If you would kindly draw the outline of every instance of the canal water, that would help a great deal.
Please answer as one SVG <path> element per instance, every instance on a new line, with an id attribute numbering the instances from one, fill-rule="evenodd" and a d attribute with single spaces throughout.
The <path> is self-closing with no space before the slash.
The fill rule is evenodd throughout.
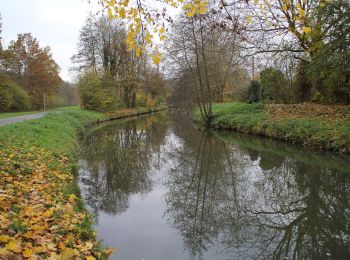
<path id="1" fill-rule="evenodd" d="M 117 121 L 91 129 L 81 143 L 79 179 L 82 195 L 89 210 L 93 213 L 98 237 L 104 245 L 117 248 L 118 252 L 112 255 L 110 259 L 131 260 L 163 260 L 196 259 L 214 260 L 239 259 L 350 259 L 350 158 L 339 154 L 310 150 L 304 147 L 230 132 L 197 130 L 185 114 L 173 111 Z"/>

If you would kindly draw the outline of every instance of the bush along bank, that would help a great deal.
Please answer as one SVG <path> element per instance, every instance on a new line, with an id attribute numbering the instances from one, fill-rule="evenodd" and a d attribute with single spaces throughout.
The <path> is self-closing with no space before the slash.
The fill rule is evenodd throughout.
<path id="1" fill-rule="evenodd" d="M 85 111 L 73 111 L 69 112 L 52 113 L 40 119 L 0 127 L 0 255 L 1 259 L 43 258 L 64 259 L 105 259 L 112 250 L 107 248 L 103 250 L 96 239 L 92 226 L 91 218 L 85 209 L 79 194 L 76 178 L 76 165 L 75 152 L 77 145 L 78 134 L 85 129 L 84 124 L 103 118 L 103 114 Z"/>
<path id="2" fill-rule="evenodd" d="M 314 147 L 348 153 L 350 152 L 350 106 L 329 106 L 313 104 L 277 105 L 273 105 L 237 103 L 227 103 L 223 104 L 213 104 L 213 119 L 211 127 L 215 129 L 224 129 L 265 136 L 283 140 L 294 143 L 300 143 L 306 146 Z M 199 111 L 195 111 L 194 116 L 195 121 L 200 121 Z"/>

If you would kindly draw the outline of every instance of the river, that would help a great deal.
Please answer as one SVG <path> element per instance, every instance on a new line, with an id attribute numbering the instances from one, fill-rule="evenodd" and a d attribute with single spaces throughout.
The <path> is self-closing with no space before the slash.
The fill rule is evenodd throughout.
<path id="1" fill-rule="evenodd" d="M 110 259 L 129 260 L 163 260 L 196 259 L 210 260 L 239 259 L 350 259 L 350 158 L 339 154 L 313 150 L 300 146 L 231 132 L 198 130 L 183 113 L 171 111 L 116 121 L 91 129 L 81 142 L 79 177 L 79 183 L 84 201 L 94 217 L 97 232 L 104 245 L 117 248 L 118 252 L 112 255 Z"/>

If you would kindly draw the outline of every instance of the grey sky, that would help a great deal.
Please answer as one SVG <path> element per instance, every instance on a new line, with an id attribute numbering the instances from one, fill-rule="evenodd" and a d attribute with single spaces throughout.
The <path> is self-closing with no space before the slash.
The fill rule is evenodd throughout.
<path id="1" fill-rule="evenodd" d="M 74 76 L 69 74 L 69 69 L 72 65 L 70 58 L 75 53 L 77 40 L 79 35 L 79 30 L 83 25 L 86 18 L 90 11 L 96 12 L 99 8 L 96 3 L 97 1 L 91 0 L 96 4 L 89 4 L 87 0 L 0 0 L 0 12 L 2 17 L 3 27 L 3 31 L 2 35 L 5 46 L 12 40 L 16 39 L 18 33 L 22 33 L 31 32 L 33 36 L 39 40 L 41 47 L 50 46 L 55 60 L 61 68 L 60 77 L 67 81 L 72 81 Z"/>

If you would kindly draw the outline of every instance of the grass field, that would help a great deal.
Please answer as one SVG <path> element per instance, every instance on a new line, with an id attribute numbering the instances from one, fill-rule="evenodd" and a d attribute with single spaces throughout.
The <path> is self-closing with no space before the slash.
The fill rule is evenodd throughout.
<path id="1" fill-rule="evenodd" d="M 337 151 L 350 152 L 350 106 L 330 106 L 311 104 L 283 105 L 273 105 L 237 103 L 227 103 L 223 104 L 213 104 L 213 115 L 212 128 L 221 129 L 227 129 L 247 133 L 266 136 L 288 141 L 294 143 L 300 143 L 304 145 Z M 197 110 L 194 115 L 195 120 L 199 121 L 201 119 Z"/>

